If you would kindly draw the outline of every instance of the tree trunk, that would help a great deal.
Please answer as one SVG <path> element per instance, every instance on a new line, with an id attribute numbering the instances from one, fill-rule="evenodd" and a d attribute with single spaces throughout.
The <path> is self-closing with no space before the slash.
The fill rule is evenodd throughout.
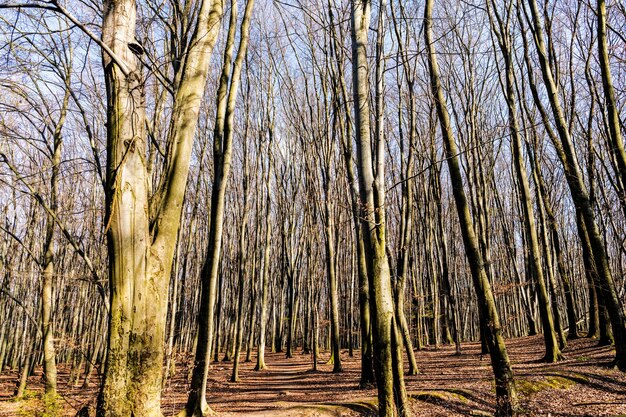
<path id="1" fill-rule="evenodd" d="M 271 149 L 271 128 L 269 129 L 270 139 L 268 146 L 268 166 L 263 168 L 268 170 L 264 173 L 265 177 L 266 206 L 265 223 L 265 237 L 263 249 L 263 261 L 261 283 L 261 305 L 258 348 L 257 353 L 257 363 L 255 369 L 256 371 L 266 369 L 265 359 L 264 355 L 265 351 L 268 302 L 269 284 L 269 271 L 271 236 L 271 224 L 270 220 L 271 214 L 270 174 L 272 164 Z"/>
<path id="2" fill-rule="evenodd" d="M 515 167 L 519 189 L 520 204 L 522 208 L 526 238 L 528 246 L 528 262 L 538 290 L 540 314 L 543 326 L 545 347 L 546 352 L 543 359 L 548 363 L 559 361 L 562 357 L 556 337 L 553 310 L 558 306 L 551 306 L 541 258 L 541 254 L 535 221 L 529 183 L 522 152 L 522 139 L 520 133 L 520 125 L 518 120 L 513 61 L 511 46 L 511 37 L 508 27 L 504 25 L 504 20 L 509 20 L 510 16 L 500 16 L 495 2 L 491 1 L 489 14 L 492 29 L 497 39 L 504 61 L 505 69 L 504 74 L 505 82 L 503 88 L 507 104 L 509 127 L 511 138 L 512 157 Z M 499 23 L 497 27 L 493 15 Z M 546 247 L 546 251 L 550 249 Z"/>
<path id="3" fill-rule="evenodd" d="M 455 142 L 440 81 L 438 64 L 433 42 L 432 27 L 432 18 L 433 0 L 427 0 L 424 15 L 424 33 L 427 50 L 432 90 L 443 137 L 450 175 L 466 253 L 472 274 L 475 289 L 477 294 L 485 336 L 489 349 L 496 386 L 496 416 L 508 416 L 516 414 L 518 406 L 516 390 L 512 371 L 502 333 L 491 287 L 483 266 L 483 261 L 466 199 L 458 158 L 459 151 Z"/>
<path id="4" fill-rule="evenodd" d="M 560 142 L 554 136 L 549 134 L 564 168 L 568 184 L 576 209 L 580 212 L 586 228 L 599 281 L 599 288 L 608 311 L 615 339 L 616 351 L 614 365 L 621 370 L 626 371 L 626 317 L 621 305 L 609 263 L 608 255 L 597 224 L 587 188 L 584 182 L 558 93 L 558 88 L 553 76 L 552 68 L 547 55 L 544 38 L 544 33 L 536 0 L 528 0 L 532 17 L 535 44 L 537 51 L 542 74 Z"/>
<path id="5" fill-rule="evenodd" d="M 216 291 L 216 284 L 220 264 L 225 204 L 225 193 L 231 166 L 235 107 L 244 59 L 247 51 L 250 17 L 254 1 L 247 0 L 244 14 L 241 24 L 238 50 L 233 63 L 232 59 L 237 21 L 238 6 L 236 0 L 232 0 L 229 26 L 219 87 L 217 93 L 217 105 L 213 143 L 214 165 L 214 178 L 211 197 L 211 207 L 207 255 L 201 274 L 202 284 L 201 305 L 198 323 L 198 341 L 190 390 L 185 410 L 187 415 L 203 416 L 211 411 L 206 401 L 207 380 L 213 333 L 213 319 Z M 218 345 L 220 340 L 216 338 Z"/>
<path id="6" fill-rule="evenodd" d="M 356 261 L 358 277 L 358 287 L 361 339 L 361 376 L 359 386 L 364 389 L 375 383 L 375 378 L 373 364 L 373 347 L 370 302 L 370 294 L 366 258 L 363 233 L 361 227 L 358 185 L 354 171 L 351 140 L 353 131 L 348 104 L 349 100 L 342 65 L 337 65 L 336 71 L 339 83 L 334 92 L 337 100 L 340 96 L 347 121 L 344 121 L 343 114 L 339 112 L 339 124 L 346 127 L 340 130 L 340 134 L 344 164 L 346 169 L 350 197 L 352 220 L 354 228 L 353 243 L 356 254 Z M 331 32 L 333 39 L 333 50 L 336 62 L 343 62 L 339 54 L 341 50 L 336 32 L 334 30 L 334 15 L 329 4 L 329 15 L 331 23 Z"/>
<path id="7" fill-rule="evenodd" d="M 367 38 L 371 11 L 371 4 L 369 0 L 353 0 L 351 4 L 352 12 L 351 25 L 353 92 L 359 179 L 361 222 L 370 288 L 370 306 L 374 324 L 374 355 L 378 389 L 379 413 L 381 417 L 394 416 L 394 401 L 407 395 L 403 391 L 403 378 L 401 361 L 396 361 L 394 367 L 393 358 L 397 354 L 393 349 L 394 312 L 389 265 L 386 250 L 384 200 L 385 191 L 384 178 L 384 147 L 382 135 L 381 89 L 382 75 L 377 72 L 377 120 L 376 165 L 374 163 L 370 138 L 370 122 L 367 50 L 368 42 Z M 381 22 L 384 18 L 385 10 L 383 1 L 380 8 L 381 13 L 379 25 L 379 44 L 382 44 Z M 406 415 L 410 412 L 406 407 L 402 407 L 397 411 L 402 415 Z M 398 395 L 394 396 L 394 384 Z M 373 175 L 376 166 L 376 176 Z M 380 55 L 381 49 L 377 48 Z M 381 70 L 382 65 L 377 68 Z"/>
<path id="8" fill-rule="evenodd" d="M 577 316 L 571 280 L 566 268 L 558 231 L 557 222 L 552 209 L 548 200 L 547 193 L 543 179 L 538 165 L 531 155 L 531 164 L 533 167 L 534 176 L 537 187 L 538 197 L 546 212 L 548 226 L 554 248 L 557 264 L 557 270 L 563 284 L 565 296 L 568 325 L 568 332 L 567 339 L 572 340 L 578 338 L 577 325 Z"/>
<path id="9" fill-rule="evenodd" d="M 617 165 L 616 173 L 619 177 L 618 180 L 622 185 L 620 198 L 622 206 L 626 208 L 626 195 L 624 191 L 626 188 L 626 153 L 621 133 L 619 111 L 616 101 L 611 72 L 610 65 L 607 42 L 607 38 L 606 5 L 605 0 L 597 0 L 597 17 L 598 51 L 605 101 L 606 110 L 608 117 L 609 148 L 612 153 Z"/>
<path id="10" fill-rule="evenodd" d="M 334 229 L 335 229 L 333 213 L 328 189 L 325 189 L 325 223 L 326 268 L 328 283 L 330 306 L 330 310 L 331 332 L 330 336 L 331 342 L 331 359 L 333 362 L 333 372 L 342 372 L 340 348 L 339 319 L 339 309 L 338 288 L 336 272 L 335 240 Z"/>
<path id="11" fill-rule="evenodd" d="M 150 180 L 143 151 L 146 147 L 146 117 L 140 66 L 136 54 L 135 32 L 137 13 L 136 3 L 131 0 L 114 1 L 106 0 L 103 7 L 102 41 L 108 49 L 102 53 L 107 91 L 107 137 L 106 224 L 109 260 L 110 301 L 108 347 L 103 381 L 98 401 L 98 415 L 126 417 L 132 415 L 146 417 L 161 416 L 160 408 L 164 339 L 170 274 L 189 168 L 190 158 L 202 95 L 206 82 L 211 53 L 217 37 L 223 4 L 209 0 L 202 1 L 196 16 L 196 29 L 191 37 L 183 68 L 179 68 L 167 141 L 168 151 L 161 183 L 153 198 L 149 200 Z"/>
<path id="12" fill-rule="evenodd" d="M 245 132 L 243 143 L 242 196 L 243 197 L 241 223 L 240 225 L 237 258 L 238 264 L 238 280 L 236 314 L 236 328 L 232 375 L 231 376 L 231 382 L 239 382 L 239 368 L 241 347 L 243 339 L 244 309 L 244 296 L 246 284 L 247 250 L 246 242 L 248 215 L 248 175 L 249 177 L 247 150 L 247 143 L 248 119 L 246 118 Z"/>

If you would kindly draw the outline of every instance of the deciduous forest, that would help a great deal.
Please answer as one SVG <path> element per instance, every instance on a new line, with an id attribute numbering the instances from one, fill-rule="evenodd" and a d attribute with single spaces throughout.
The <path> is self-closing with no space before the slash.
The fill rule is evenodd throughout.
<path id="1" fill-rule="evenodd" d="M 626 148 L 626 8 L 621 0 L 0 0 L 0 416 L 197 417 L 212 416 L 626 416 Z"/>

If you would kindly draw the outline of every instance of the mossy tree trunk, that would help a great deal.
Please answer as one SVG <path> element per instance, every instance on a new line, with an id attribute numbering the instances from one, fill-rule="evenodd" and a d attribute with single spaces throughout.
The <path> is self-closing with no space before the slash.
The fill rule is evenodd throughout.
<path id="1" fill-rule="evenodd" d="M 370 0 L 352 0 L 351 6 L 352 73 L 353 81 L 353 101 L 356 133 L 360 215 L 370 290 L 370 307 L 373 320 L 373 332 L 375 369 L 378 388 L 379 412 L 380 417 L 395 416 L 396 410 L 402 417 L 410 413 L 406 403 L 406 393 L 404 389 L 401 360 L 397 361 L 398 343 L 402 343 L 395 328 L 394 309 L 389 263 L 386 251 L 384 162 L 384 141 L 382 131 L 382 52 L 383 24 L 386 12 L 386 2 L 382 2 L 380 6 L 378 32 L 377 53 L 379 57 L 376 75 L 376 130 L 373 145 L 371 139 L 368 70 L 367 52 L 371 5 Z"/>
<path id="2" fill-rule="evenodd" d="M 539 299 L 539 309 L 544 332 L 545 354 L 543 359 L 547 362 L 558 362 L 562 357 L 557 339 L 552 308 L 558 309 L 558 305 L 552 306 L 545 277 L 535 219 L 531 193 L 523 153 L 522 140 L 518 117 L 512 49 L 512 40 L 509 27 L 512 19 L 511 6 L 505 6 L 505 11 L 501 12 L 493 0 L 488 0 L 487 5 L 492 31 L 495 37 L 504 61 L 504 70 L 502 76 L 504 80 L 502 87 L 507 105 L 509 130 L 511 137 L 512 158 L 515 168 L 519 190 L 520 205 L 522 209 L 524 230 L 526 236 L 528 264 L 537 287 L 537 291 Z M 546 251 L 550 249 L 546 247 Z"/>
<path id="3" fill-rule="evenodd" d="M 606 0 L 597 0 L 597 8 L 596 12 L 597 18 L 598 51 L 607 117 L 608 127 L 609 148 L 615 161 L 615 170 L 618 178 L 616 178 L 617 182 L 621 183 L 620 192 L 620 201 L 625 214 L 626 212 L 626 153 L 621 132 L 619 109 L 616 99 L 610 65 L 607 38 L 607 21 Z"/>
<path id="4" fill-rule="evenodd" d="M 517 395 L 510 363 L 501 328 L 498 314 L 496 309 L 494 296 L 484 267 L 478 239 L 475 232 L 464 189 L 459 163 L 458 150 L 453 133 L 440 80 L 438 63 L 433 41 L 432 20 L 433 0 L 427 0 L 424 15 L 424 33 L 427 51 L 432 91 L 440 124 L 456 206 L 459 218 L 466 254 L 470 267 L 479 305 L 482 327 L 489 352 L 496 385 L 496 416 L 509 416 L 517 413 L 518 406 Z"/>
<path id="5" fill-rule="evenodd" d="M 359 186 L 354 170 L 354 161 L 351 140 L 353 136 L 353 120 L 350 113 L 348 93 L 344 78 L 343 66 L 339 63 L 344 61 L 345 57 L 340 46 L 334 23 L 334 13 L 329 3 L 329 18 L 331 23 L 330 27 L 332 39 L 331 45 L 335 64 L 334 68 L 333 96 L 339 127 L 343 159 L 348 181 L 352 219 L 354 227 L 353 243 L 356 253 L 356 262 L 358 278 L 358 288 L 361 340 L 361 368 L 360 387 L 364 388 L 372 385 L 375 381 L 373 362 L 373 347 L 370 305 L 370 294 L 363 234 L 361 227 L 359 200 Z"/>
<path id="6" fill-rule="evenodd" d="M 127 417 L 132 415 L 146 417 L 161 416 L 160 403 L 163 368 L 164 342 L 169 282 L 186 186 L 192 146 L 202 97 L 208 73 L 210 56 L 217 37 L 222 11 L 221 1 L 203 0 L 199 6 L 193 34 L 189 39 L 181 65 L 175 68 L 175 88 L 162 178 L 152 196 L 148 163 L 143 152 L 147 148 L 146 119 L 142 73 L 138 56 L 144 50 L 136 41 L 137 6 L 133 0 L 105 0 L 103 8 L 102 42 L 107 48 L 102 55 L 107 95 L 107 132 L 106 225 L 109 261 L 110 300 L 108 346 L 103 380 L 98 400 L 97 414 L 101 416 Z"/>
<path id="7" fill-rule="evenodd" d="M 620 302 L 605 246 L 595 216 L 589 192 L 585 183 L 558 92 L 558 86 L 554 78 L 554 70 L 548 56 L 541 14 L 536 0 L 527 0 L 531 15 L 527 19 L 531 27 L 538 57 L 543 81 L 545 86 L 556 129 L 556 135 L 553 133 L 549 135 L 563 166 L 566 178 L 574 204 L 582 219 L 586 230 L 594 263 L 598 278 L 598 289 L 602 295 L 602 299 L 606 305 L 615 339 L 616 352 L 614 364 L 620 369 L 626 371 L 626 317 Z M 517 19 L 522 21 L 521 15 Z M 580 235 L 581 241 L 585 238 Z M 531 66 L 527 61 L 530 70 Z"/>
<path id="8" fill-rule="evenodd" d="M 406 282 L 409 271 L 409 261 L 412 229 L 413 207 L 413 180 L 414 151 L 417 133 L 415 101 L 415 75 L 408 54 L 404 45 L 407 39 L 403 39 L 400 33 L 399 21 L 396 17 L 394 4 L 391 5 L 394 33 L 397 41 L 402 70 L 406 79 L 408 94 L 408 127 L 406 135 L 402 126 L 402 105 L 398 109 L 400 136 L 400 157 L 401 185 L 400 220 L 399 239 L 394 287 L 395 317 L 407 356 L 409 364 L 408 375 L 416 375 L 418 371 L 414 350 L 410 334 L 410 330 L 405 313 L 405 294 Z M 403 86 L 399 80 L 398 90 L 402 92 Z M 404 10 L 400 4 L 400 10 L 404 19 Z"/>
<path id="9" fill-rule="evenodd" d="M 231 166 L 235 106 L 248 44 L 250 22 L 254 0 L 247 0 L 240 28 L 238 49 L 233 61 L 233 55 L 238 18 L 238 5 L 236 0 L 231 1 L 229 26 L 225 48 L 222 70 L 216 100 L 216 115 L 213 142 L 214 179 L 212 187 L 207 257 L 201 273 L 202 285 L 201 304 L 198 325 L 198 343 L 196 351 L 190 391 L 185 409 L 188 416 L 204 416 L 211 412 L 206 400 L 207 379 L 213 335 L 214 313 L 217 279 L 220 265 L 225 205 L 225 194 Z M 216 346 L 219 346 L 219 341 L 216 337 Z M 219 354 L 217 347 L 214 353 Z"/>

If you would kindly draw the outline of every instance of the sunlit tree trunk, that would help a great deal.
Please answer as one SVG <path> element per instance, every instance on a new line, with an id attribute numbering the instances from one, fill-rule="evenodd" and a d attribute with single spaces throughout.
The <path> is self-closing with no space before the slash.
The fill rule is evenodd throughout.
<path id="1" fill-rule="evenodd" d="M 499 10 L 494 1 L 488 2 L 490 22 L 504 61 L 504 83 L 503 88 L 508 110 L 508 118 L 511 141 L 512 157 L 518 182 L 520 203 L 523 215 L 523 221 L 528 248 L 528 262 L 537 287 L 540 314 L 543 326 L 545 347 L 546 352 L 544 358 L 545 362 L 555 362 L 560 360 L 562 355 L 560 351 L 556 333 L 552 308 L 557 309 L 556 305 L 552 306 L 544 273 L 539 242 L 536 225 L 529 182 L 523 157 L 523 150 L 518 117 L 514 75 L 513 58 L 511 48 L 511 35 L 509 31 L 509 26 L 511 19 L 510 9 L 503 14 Z M 546 251 L 550 249 L 546 247 Z"/>
<path id="2" fill-rule="evenodd" d="M 268 134 L 270 135 L 267 149 L 268 157 L 267 166 L 263 165 L 264 173 L 265 191 L 266 195 L 265 220 L 265 236 L 263 244 L 263 257 L 261 279 L 261 295 L 259 337 L 257 352 L 257 362 L 254 370 L 262 370 L 266 368 L 265 360 L 266 334 L 268 309 L 269 287 L 269 267 L 271 246 L 271 223 L 270 219 L 271 215 L 270 173 L 272 169 L 271 142 L 272 142 L 272 128 L 270 125 Z"/>
<path id="3" fill-rule="evenodd" d="M 333 372 L 341 372 L 342 370 L 340 347 L 339 320 L 339 309 L 338 286 L 336 273 L 335 234 L 335 228 L 332 204 L 330 200 L 329 189 L 325 188 L 325 201 L 324 206 L 325 224 L 326 270 L 328 279 L 329 297 L 330 303 L 331 335 L 330 334 L 331 341 L 333 368 Z"/>
<path id="4" fill-rule="evenodd" d="M 432 20 L 433 0 L 426 0 L 424 16 L 424 34 L 427 48 L 431 85 L 443 138 L 451 181 L 462 233 L 467 258 L 469 263 L 481 313 L 485 339 L 488 345 L 496 387 L 496 416 L 509 416 L 517 413 L 518 404 L 517 395 L 510 363 L 501 328 L 493 294 L 486 272 L 483 267 L 483 260 L 470 214 L 458 160 L 459 151 L 455 141 L 440 81 L 439 70 L 436 53 L 434 47 L 432 29 Z"/>
<path id="5" fill-rule="evenodd" d="M 401 416 L 409 415 L 410 411 L 405 405 L 406 395 L 404 388 L 401 362 L 393 359 L 397 357 L 400 338 L 395 330 L 394 307 L 390 276 L 390 270 L 386 250 L 385 224 L 384 143 L 382 135 L 382 109 L 377 99 L 376 132 L 374 146 L 371 139 L 368 72 L 367 51 L 371 4 L 369 0 L 352 0 L 351 5 L 352 73 L 358 173 L 361 216 L 361 222 L 370 288 L 370 305 L 373 321 L 374 358 L 378 389 L 379 413 L 380 417 L 395 416 L 395 405 L 399 407 L 397 411 Z M 385 1 L 380 7 L 379 44 L 382 38 L 382 21 L 385 17 Z M 380 87 L 382 80 L 381 73 L 377 73 L 377 94 L 383 93 Z M 376 157 L 374 160 L 372 148 L 374 148 Z"/>
<path id="6" fill-rule="evenodd" d="M 598 288 L 601 292 L 608 311 L 615 339 L 616 354 L 614 363 L 620 370 L 626 370 L 626 318 L 617 291 L 611 270 L 607 253 L 595 216 L 590 199 L 588 190 L 585 184 L 558 93 L 558 88 L 553 76 L 553 69 L 549 60 L 545 44 L 543 25 L 536 0 L 528 0 L 531 13 L 532 27 L 542 75 L 548 98 L 553 115 L 559 142 L 554 135 L 550 135 L 564 169 L 566 178 L 574 203 L 584 222 L 590 243 L 591 251 L 598 277 Z"/>
<path id="7" fill-rule="evenodd" d="M 43 261 L 41 265 L 43 270 L 42 296 L 41 301 L 41 320 L 43 340 L 44 384 L 46 394 L 54 396 L 57 390 L 57 378 L 56 355 L 54 344 L 54 327 L 51 321 L 53 284 L 55 273 L 55 254 L 54 245 L 56 224 L 53 215 L 58 209 L 58 181 L 59 177 L 63 142 L 62 130 L 66 120 L 70 95 L 70 81 L 68 73 L 66 80 L 65 90 L 60 111 L 60 116 L 54 128 L 51 160 L 50 195 L 50 211 L 46 217 L 46 226 Z"/>
<path id="8" fill-rule="evenodd" d="M 188 416 L 203 416 L 211 412 L 206 401 L 206 393 L 210 351 L 212 344 L 216 287 L 221 257 L 223 226 L 225 207 L 225 194 L 231 167 L 235 108 L 244 60 L 247 50 L 250 21 L 254 0 L 247 0 L 239 34 L 239 43 L 236 56 L 233 62 L 233 54 L 238 18 L 238 5 L 236 0 L 231 0 L 229 28 L 224 53 L 223 65 L 217 95 L 217 106 L 213 141 L 214 175 L 211 198 L 211 207 L 207 255 L 202 272 L 202 291 L 198 325 L 198 341 L 190 390 L 185 410 Z M 219 339 L 215 338 L 216 346 L 219 346 Z M 219 349 L 214 351 L 217 355 Z"/>
<path id="9" fill-rule="evenodd" d="M 398 109 L 399 126 L 400 130 L 401 200 L 399 240 L 394 288 L 395 312 L 395 319 L 404 344 L 409 364 L 408 375 L 417 375 L 418 370 L 409 327 L 406 317 L 404 305 L 406 282 L 409 271 L 409 261 L 412 229 L 413 205 L 413 187 L 412 182 L 414 159 L 414 150 L 417 134 L 414 83 L 414 77 L 411 71 L 411 64 L 403 44 L 394 10 L 394 6 L 392 2 L 392 11 L 394 31 L 398 44 L 398 48 L 402 62 L 402 66 L 408 85 L 408 134 L 406 138 L 402 126 L 402 107 Z M 398 90 L 403 91 L 400 84 Z"/>
<path id="10" fill-rule="evenodd" d="M 352 220 L 354 227 L 353 244 L 356 254 L 356 262 L 358 278 L 358 288 L 361 338 L 361 370 L 360 387 L 364 388 L 372 385 L 375 381 L 373 365 L 373 347 L 370 305 L 370 295 L 364 244 L 363 232 L 361 228 L 358 183 L 354 170 L 354 162 L 351 139 L 353 135 L 353 121 L 350 115 L 349 100 L 344 77 L 342 62 L 344 58 L 339 45 L 334 23 L 334 13 L 329 3 L 329 16 L 331 24 L 332 46 L 334 57 L 337 63 L 335 76 L 336 80 L 333 93 L 336 101 L 341 101 L 341 109 L 337 109 L 343 158 L 348 182 L 348 190 L 350 197 Z"/>
<path id="11" fill-rule="evenodd" d="M 178 77 L 168 134 L 166 161 L 162 181 L 151 200 L 148 195 L 151 188 L 144 152 L 146 148 L 146 120 L 141 69 L 136 53 L 141 55 L 142 47 L 135 41 L 137 10 L 133 0 L 107 1 L 103 8 L 102 42 L 110 50 L 102 52 L 107 92 L 107 138 L 106 225 L 109 259 L 110 300 L 108 347 L 103 381 L 98 401 L 98 415 L 126 417 L 133 415 L 145 417 L 162 416 L 160 407 L 165 326 L 170 274 L 189 168 L 191 151 L 201 99 L 206 81 L 211 53 L 217 37 L 222 8 L 221 1 L 202 0 L 196 19 L 197 26 Z"/>
<path id="12" fill-rule="evenodd" d="M 249 178 L 249 173 L 247 149 L 248 133 L 248 114 L 246 114 L 246 118 L 243 139 L 243 146 L 242 150 L 243 154 L 242 181 L 242 211 L 237 253 L 237 261 L 238 283 L 237 293 L 236 316 L 235 342 L 233 360 L 233 368 L 231 378 L 231 382 L 239 382 L 239 376 L 240 353 L 243 340 L 244 314 L 244 296 L 246 287 L 247 249 L 247 236 L 249 207 L 248 206 Z M 246 96 L 246 113 L 249 111 L 250 86 L 248 82 Z M 250 292 L 253 292 L 253 286 L 250 286 Z M 251 316 L 253 311 L 250 311 Z M 252 328 L 249 332 L 252 333 Z"/>
<path id="13" fill-rule="evenodd" d="M 622 138 L 619 113 L 619 109 L 617 104 L 610 66 L 607 41 L 607 21 L 606 4 L 605 0 L 597 0 L 597 17 L 598 53 L 600 64 L 608 123 L 608 133 L 610 146 L 610 150 L 616 162 L 618 179 L 621 183 L 622 190 L 621 201 L 622 207 L 626 208 L 626 194 L 623 193 L 626 188 L 626 152 L 624 148 L 624 143 Z"/>

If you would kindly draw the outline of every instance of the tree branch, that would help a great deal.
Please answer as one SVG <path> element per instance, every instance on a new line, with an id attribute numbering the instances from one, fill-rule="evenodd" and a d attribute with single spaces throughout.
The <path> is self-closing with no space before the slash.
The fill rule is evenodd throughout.
<path id="1" fill-rule="evenodd" d="M 73 24 L 90 38 L 104 50 L 109 57 L 117 64 L 124 75 L 128 76 L 131 72 L 121 58 L 117 57 L 115 53 L 95 34 L 90 30 L 76 18 L 63 6 L 56 0 L 50 0 L 46 2 L 38 0 L 32 3 L 17 3 L 13 4 L 9 3 L 4 3 L 0 4 L 0 9 L 33 8 L 53 11 L 62 15 L 72 22 Z"/>

